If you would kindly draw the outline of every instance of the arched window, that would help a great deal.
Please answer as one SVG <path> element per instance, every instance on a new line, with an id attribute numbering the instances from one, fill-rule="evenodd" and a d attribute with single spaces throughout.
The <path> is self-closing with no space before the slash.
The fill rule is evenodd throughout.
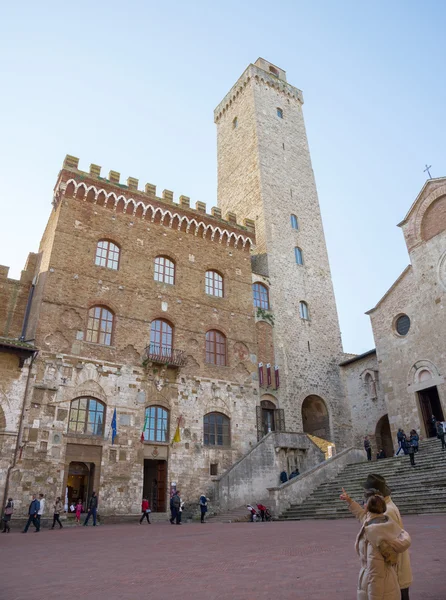
<path id="1" fill-rule="evenodd" d="M 203 421 L 204 445 L 207 446 L 230 446 L 230 419 L 221 413 L 210 413 L 205 415 Z"/>
<path id="2" fill-rule="evenodd" d="M 214 271 L 207 271 L 205 279 L 205 290 L 207 294 L 219 297 L 223 297 L 223 278 L 218 272 Z"/>
<path id="3" fill-rule="evenodd" d="M 298 230 L 298 223 L 297 216 L 293 214 L 291 214 L 291 225 L 292 229 L 297 230 Z"/>
<path id="4" fill-rule="evenodd" d="M 114 321 L 114 316 L 112 312 L 103 306 L 95 306 L 89 309 L 86 337 L 86 341 L 89 342 L 110 346 L 112 342 L 112 338 Z"/>
<path id="5" fill-rule="evenodd" d="M 165 320 L 158 319 L 151 322 L 150 342 L 150 353 L 163 357 L 168 358 L 172 355 L 173 335 L 173 327 Z"/>
<path id="6" fill-rule="evenodd" d="M 168 442 L 168 420 L 169 414 L 167 410 L 159 406 L 151 406 L 146 408 L 145 412 L 144 431 L 143 429 L 144 440 L 151 442 L 159 442 L 164 443 Z"/>
<path id="7" fill-rule="evenodd" d="M 376 392 L 376 382 L 375 380 L 370 373 L 366 373 L 364 380 L 369 396 L 373 399 L 375 399 L 377 395 Z"/>
<path id="8" fill-rule="evenodd" d="M 96 251 L 95 264 L 98 266 L 100 266 L 115 270 L 118 270 L 119 266 L 120 252 L 120 248 L 115 244 L 107 240 L 100 240 L 97 245 Z"/>
<path id="9" fill-rule="evenodd" d="M 295 247 L 294 251 L 295 253 L 295 259 L 297 264 L 299 265 L 303 265 L 303 256 L 302 251 L 299 247 Z"/>
<path id="10" fill-rule="evenodd" d="M 168 258 L 163 256 L 159 256 L 155 258 L 154 267 L 154 280 L 164 283 L 173 285 L 175 282 L 175 264 Z"/>
<path id="11" fill-rule="evenodd" d="M 239 118 L 235 117 L 232 122 L 233 129 L 237 128 L 238 126 L 238 119 Z"/>
<path id="12" fill-rule="evenodd" d="M 79 434 L 102 436 L 104 432 L 105 414 L 105 405 L 97 399 L 88 397 L 82 397 L 71 401 L 68 431 Z"/>
<path id="13" fill-rule="evenodd" d="M 206 362 L 210 364 L 221 366 L 226 366 L 226 337 L 220 332 L 216 330 L 211 330 L 206 333 Z"/>
<path id="14" fill-rule="evenodd" d="M 268 288 L 260 283 L 254 283 L 253 286 L 253 298 L 254 306 L 265 310 L 269 310 L 269 305 Z"/>
<path id="15" fill-rule="evenodd" d="M 282 119 L 283 119 L 283 110 L 281 108 L 277 107 L 277 116 Z"/>
<path id="16" fill-rule="evenodd" d="M 307 303 L 303 301 L 302 300 L 299 304 L 299 311 L 301 319 L 308 320 L 309 320 L 309 312 Z"/>

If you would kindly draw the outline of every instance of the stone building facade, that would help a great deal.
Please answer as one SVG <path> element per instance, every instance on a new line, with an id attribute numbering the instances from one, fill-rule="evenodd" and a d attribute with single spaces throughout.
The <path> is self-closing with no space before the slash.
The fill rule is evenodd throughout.
<path id="1" fill-rule="evenodd" d="M 285 71 L 260 58 L 247 68 L 213 113 L 217 128 L 218 167 L 218 200 L 223 212 L 232 211 L 255 222 L 256 232 L 256 246 L 253 257 L 253 280 L 267 286 L 268 300 L 262 311 L 271 311 L 275 323 L 271 330 L 275 354 L 274 361 L 281 373 L 281 388 L 274 392 L 274 403 L 284 409 L 287 428 L 296 431 L 305 431 L 336 443 L 338 450 L 351 444 L 352 427 L 349 408 L 341 383 L 339 364 L 343 357 L 340 331 L 320 210 L 302 112 L 303 98 L 302 92 L 288 83 Z"/>
<path id="2" fill-rule="evenodd" d="M 399 225 L 402 229 L 410 258 L 410 264 L 376 306 L 369 313 L 375 339 L 380 381 L 382 386 L 393 440 L 400 426 L 407 432 L 414 428 L 424 436 L 434 435 L 430 422 L 432 415 L 441 420 L 446 417 L 446 388 L 445 381 L 446 357 L 446 177 L 427 181 L 404 219 Z"/>

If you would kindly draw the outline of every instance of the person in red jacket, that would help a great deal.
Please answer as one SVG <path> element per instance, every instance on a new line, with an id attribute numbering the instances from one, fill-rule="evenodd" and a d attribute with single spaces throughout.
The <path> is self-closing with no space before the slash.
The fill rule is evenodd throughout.
<path id="1" fill-rule="evenodd" d="M 142 501 L 141 510 L 142 514 L 141 518 L 139 522 L 141 524 L 145 517 L 147 520 L 148 524 L 151 524 L 150 519 L 150 511 L 151 513 L 150 506 L 148 501 L 145 497 Z"/>

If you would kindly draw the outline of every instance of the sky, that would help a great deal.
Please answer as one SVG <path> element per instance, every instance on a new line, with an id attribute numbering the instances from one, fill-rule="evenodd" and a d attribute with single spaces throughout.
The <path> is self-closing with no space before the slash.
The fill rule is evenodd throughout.
<path id="1" fill-rule="evenodd" d="M 426 180 L 425 164 L 432 165 L 432 177 L 446 176 L 446 76 L 445 4 L 436 0 L 354 2 L 340 0 L 213 2 L 198 1 L 161 3 L 152 1 L 24 2 L 4 5 L 0 27 L 0 200 L 1 215 L 0 264 L 10 266 L 10 277 L 19 277 L 29 252 L 36 251 L 51 209 L 52 191 L 66 153 L 80 157 L 80 168 L 87 171 L 91 162 L 103 166 L 102 174 L 119 170 L 122 182 L 131 176 L 157 185 L 158 193 L 166 188 L 212 207 L 217 204 L 216 139 L 213 110 L 249 64 L 261 56 L 287 71 L 288 82 L 304 91 L 304 115 L 319 195 L 345 352 L 360 353 L 375 347 L 368 317 L 364 313 L 378 302 L 409 262 L 402 231 L 395 225 L 402 220 Z"/>

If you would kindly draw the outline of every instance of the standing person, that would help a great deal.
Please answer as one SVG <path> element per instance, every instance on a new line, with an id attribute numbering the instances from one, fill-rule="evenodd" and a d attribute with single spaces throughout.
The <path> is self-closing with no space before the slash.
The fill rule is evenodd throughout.
<path id="1" fill-rule="evenodd" d="M 142 501 L 141 509 L 142 515 L 139 521 L 140 525 L 144 519 L 145 517 L 149 525 L 150 523 L 151 525 L 150 518 L 150 506 L 148 501 L 145 497 Z"/>
<path id="2" fill-rule="evenodd" d="M 88 513 L 83 525 L 87 527 L 90 516 L 93 516 L 93 526 L 96 526 L 96 522 L 97 510 L 98 503 L 97 496 L 95 491 L 93 491 L 90 499 Z"/>
<path id="3" fill-rule="evenodd" d="M 75 520 L 77 525 L 78 525 L 82 524 L 80 523 L 81 515 L 83 507 L 82 500 L 80 499 L 79 498 L 76 506 L 75 509 Z"/>
<path id="4" fill-rule="evenodd" d="M 377 460 L 380 459 L 385 459 L 386 457 L 386 455 L 383 449 L 382 450 L 381 448 L 377 454 Z"/>
<path id="5" fill-rule="evenodd" d="M 367 456 L 367 460 L 370 461 L 372 460 L 372 453 L 371 444 L 369 439 L 367 435 L 366 435 L 364 439 L 364 448 L 366 452 Z"/>
<path id="6" fill-rule="evenodd" d="M 180 524 L 179 510 L 181 502 L 180 497 L 180 492 L 177 490 L 171 499 L 171 516 L 170 523 L 173 524 L 176 522 L 176 524 Z"/>
<path id="7" fill-rule="evenodd" d="M 410 433 L 410 438 L 409 442 L 413 447 L 414 448 L 414 452 L 417 453 L 418 452 L 419 442 L 419 437 L 416 431 L 417 430 L 412 429 Z"/>
<path id="8" fill-rule="evenodd" d="M 397 600 L 404 597 L 400 589 L 397 573 L 394 568 L 403 552 L 407 552 L 411 542 L 409 534 L 387 515 L 387 505 L 382 495 L 376 490 L 370 490 L 365 509 L 351 499 L 343 488 L 340 499 L 348 503 L 350 511 L 356 516 L 361 523 L 361 527 L 357 537 L 355 547 L 361 561 L 361 567 L 358 585 L 358 600 Z"/>
<path id="9" fill-rule="evenodd" d="M 430 421 L 431 425 L 430 426 L 430 433 L 431 437 L 435 437 L 437 434 L 437 421 L 436 417 L 432 414 Z"/>
<path id="10" fill-rule="evenodd" d="M 38 527 L 38 531 L 40 531 L 41 523 L 41 518 L 44 513 L 45 507 L 45 501 L 44 494 L 40 493 L 39 496 L 39 509 L 37 515 Z"/>
<path id="11" fill-rule="evenodd" d="M 22 533 L 27 533 L 28 530 L 31 523 L 35 526 L 36 532 L 40 532 L 40 525 L 37 519 L 37 515 L 40 507 L 39 499 L 38 501 L 36 494 L 32 494 L 32 500 L 29 507 L 28 512 L 29 517 L 24 529 Z"/>
<path id="12" fill-rule="evenodd" d="M 10 527 L 9 523 L 12 517 L 12 516 L 14 509 L 14 505 L 13 500 L 12 498 L 8 498 L 8 500 L 4 510 L 3 519 L 2 517 L 4 527 L 2 533 L 9 532 L 10 532 Z"/>
<path id="13" fill-rule="evenodd" d="M 266 514 L 267 507 L 262 504 L 257 504 L 257 507 L 260 513 L 262 523 L 263 522 L 265 521 L 265 512 Z"/>
<path id="14" fill-rule="evenodd" d="M 61 522 L 59 517 L 61 512 L 63 512 L 63 505 L 60 497 L 57 497 L 56 501 L 54 505 L 53 523 L 51 529 L 54 529 L 56 522 L 58 523 L 60 528 L 64 528 Z"/>
<path id="15" fill-rule="evenodd" d="M 408 451 L 410 459 L 410 463 L 413 468 L 415 465 L 415 461 L 414 457 L 415 451 L 414 447 L 409 441 L 408 447 Z"/>
<path id="16" fill-rule="evenodd" d="M 446 447 L 445 438 L 445 433 L 443 425 L 443 423 L 439 421 L 436 421 L 436 430 L 438 439 L 440 439 L 442 444 L 442 449 L 443 451 Z"/>
<path id="17" fill-rule="evenodd" d="M 208 510 L 208 508 L 207 504 L 210 500 L 203 494 L 200 496 L 199 503 L 201 515 L 201 523 L 205 523 L 205 516 Z"/>
<path id="18" fill-rule="evenodd" d="M 280 480 L 281 484 L 282 484 L 288 481 L 288 476 L 285 470 L 283 470 L 280 474 Z"/>

